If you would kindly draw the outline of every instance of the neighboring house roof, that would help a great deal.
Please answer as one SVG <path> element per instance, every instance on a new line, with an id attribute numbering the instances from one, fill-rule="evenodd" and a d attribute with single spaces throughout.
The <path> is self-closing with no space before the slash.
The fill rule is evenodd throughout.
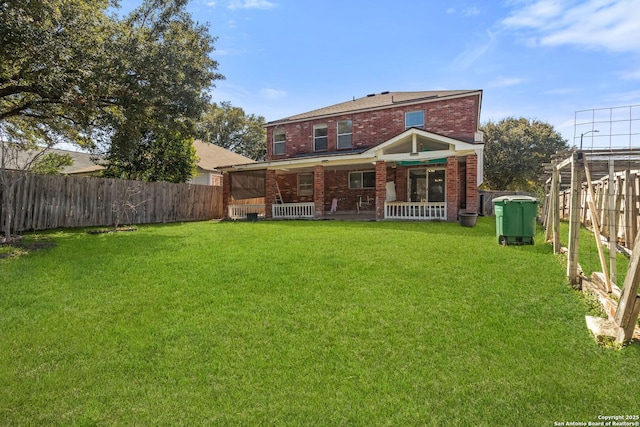
<path id="1" fill-rule="evenodd" d="M 56 149 L 52 149 L 47 152 L 62 155 L 67 154 L 72 157 L 73 165 L 62 168 L 61 174 L 71 175 L 74 174 L 87 174 L 99 171 L 105 169 L 105 166 L 95 163 L 101 159 L 93 154 L 88 153 L 71 151 Z"/>
<path id="2" fill-rule="evenodd" d="M 342 114 L 373 110 L 414 103 L 420 103 L 476 94 L 482 94 L 482 90 L 447 90 L 443 91 L 394 92 L 383 92 L 379 94 L 371 94 L 364 97 L 322 108 L 267 123 L 267 126 L 283 123 L 300 121 L 329 116 L 334 116 Z"/>
<path id="3" fill-rule="evenodd" d="M 70 174 L 87 174 L 104 169 L 104 166 L 98 164 L 93 160 L 99 160 L 99 157 L 88 153 L 51 148 L 46 150 L 46 154 L 69 155 L 74 163 L 70 166 L 65 167 L 61 170 L 61 174 L 69 175 Z M 26 164 L 32 161 L 37 152 L 38 151 L 27 151 L 17 150 L 17 158 L 8 160 L 8 164 L 5 166 L 9 169 L 24 169 Z"/>
<path id="4" fill-rule="evenodd" d="M 197 166 L 202 169 L 208 171 L 213 171 L 222 166 L 255 163 L 255 161 L 251 159 L 216 145 L 204 142 L 200 140 L 194 140 L 194 146 L 199 159 Z M 105 165 L 95 163 L 100 162 L 101 158 L 93 154 L 52 148 L 47 150 L 47 153 L 71 156 L 73 164 L 62 169 L 60 173 L 66 175 L 81 174 L 90 174 L 105 169 Z M 22 169 L 26 163 L 30 161 L 35 153 L 19 151 L 18 154 L 17 164 L 11 163 L 6 166 L 10 169 Z"/>
<path id="5" fill-rule="evenodd" d="M 216 145 L 199 140 L 195 140 L 194 145 L 196 149 L 196 154 L 199 158 L 198 165 L 201 169 L 211 171 L 215 170 L 222 166 L 230 166 L 238 164 L 244 164 L 255 163 L 255 161 L 249 158 Z"/>

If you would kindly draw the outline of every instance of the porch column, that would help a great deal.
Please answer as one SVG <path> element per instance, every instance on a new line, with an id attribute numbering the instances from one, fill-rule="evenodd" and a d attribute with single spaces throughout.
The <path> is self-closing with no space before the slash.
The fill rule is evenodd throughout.
<path id="1" fill-rule="evenodd" d="M 383 161 L 377 161 L 375 167 L 376 191 L 376 220 L 384 219 L 384 206 L 386 199 L 386 192 L 387 170 L 386 163 Z"/>
<path id="2" fill-rule="evenodd" d="M 223 172 L 222 176 L 223 198 L 223 205 L 222 218 L 228 218 L 228 208 L 231 196 L 231 174 L 228 172 Z"/>
<path id="3" fill-rule="evenodd" d="M 272 206 L 275 200 L 275 196 L 276 192 L 275 188 L 276 184 L 276 170 L 266 170 L 265 179 L 265 218 L 270 219 L 272 218 Z"/>
<path id="4" fill-rule="evenodd" d="M 324 173 L 324 167 L 321 165 L 315 165 L 314 168 L 313 187 L 313 191 L 315 214 L 316 217 L 322 217 L 324 214 L 324 188 L 325 184 Z"/>
<path id="5" fill-rule="evenodd" d="M 447 157 L 446 170 L 446 197 L 447 221 L 453 222 L 457 220 L 458 216 L 459 202 L 459 169 L 458 160 L 456 156 Z"/>
<path id="6" fill-rule="evenodd" d="M 477 169 L 478 157 L 475 153 L 466 157 L 466 211 L 477 213 L 478 211 L 478 204 L 479 200 L 477 180 Z"/>

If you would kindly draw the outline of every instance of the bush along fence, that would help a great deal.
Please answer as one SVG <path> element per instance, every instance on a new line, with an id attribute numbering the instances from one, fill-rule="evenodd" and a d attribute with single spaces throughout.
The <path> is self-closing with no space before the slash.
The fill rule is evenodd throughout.
<path id="1" fill-rule="evenodd" d="M 188 184 L 177 184 L 165 182 L 144 182 L 105 178 L 26 174 L 15 186 L 11 194 L 4 194 L 0 186 L 0 201 L 5 197 L 12 197 L 13 232 L 59 228 L 98 226 L 115 226 L 129 224 L 157 223 L 213 219 L 223 217 L 222 187 Z M 6 214 L 4 204 L 0 203 L 0 224 L 5 224 Z"/>

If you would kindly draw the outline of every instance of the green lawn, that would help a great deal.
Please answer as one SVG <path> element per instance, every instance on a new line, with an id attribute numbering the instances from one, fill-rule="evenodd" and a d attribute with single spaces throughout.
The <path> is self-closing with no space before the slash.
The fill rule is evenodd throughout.
<path id="1" fill-rule="evenodd" d="M 598 253 L 597 244 L 594 237 L 594 234 L 584 227 L 581 227 L 579 232 L 578 259 L 580 265 L 585 275 L 591 277 L 592 272 L 603 272 Z M 628 267 L 629 261 L 627 257 L 620 253 L 616 253 L 616 284 L 619 288 L 623 288 L 624 280 Z M 569 223 L 563 220 L 560 224 L 560 231 L 561 241 L 565 247 L 568 247 Z M 608 243 L 603 243 L 603 251 L 608 271 L 610 267 Z"/>
<path id="2" fill-rule="evenodd" d="M 348 222 L 322 221 L 197 223 L 142 227 L 136 232 L 90 235 L 82 231 L 60 231 L 28 237 L 53 241 L 57 246 L 0 261 L 0 425 L 319 425 L 413 426 L 422 425 L 552 426 L 555 422 L 598 421 L 598 415 L 632 415 L 640 412 L 640 345 L 634 344 L 619 351 L 598 347 L 586 329 L 584 319 L 587 307 L 580 293 L 566 285 L 564 262 L 538 234 L 535 246 L 498 246 L 493 218 L 481 218 L 474 229 L 447 223 Z"/>

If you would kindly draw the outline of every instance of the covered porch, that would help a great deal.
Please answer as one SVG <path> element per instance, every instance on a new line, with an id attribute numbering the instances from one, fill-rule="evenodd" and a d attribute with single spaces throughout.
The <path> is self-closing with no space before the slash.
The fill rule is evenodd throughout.
<path id="1" fill-rule="evenodd" d="M 229 167 L 224 169 L 224 201 L 228 218 L 241 219 L 251 214 L 261 218 L 274 219 L 365 218 L 379 220 L 433 220 L 456 221 L 460 210 L 478 212 L 478 186 L 481 182 L 482 145 L 468 143 L 417 129 L 411 128 L 396 137 L 370 149 L 355 153 L 335 153 Z M 253 188 L 251 192 L 246 192 L 247 187 Z"/>

